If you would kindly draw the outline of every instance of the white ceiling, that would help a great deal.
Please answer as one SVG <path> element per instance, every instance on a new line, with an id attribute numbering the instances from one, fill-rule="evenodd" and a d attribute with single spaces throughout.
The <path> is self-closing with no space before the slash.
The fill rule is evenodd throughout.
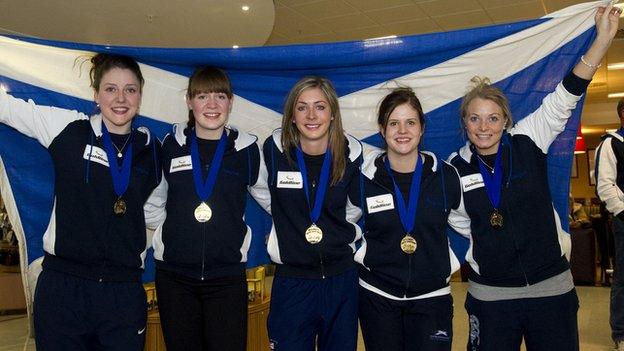
<path id="1" fill-rule="evenodd" d="M 279 45 L 357 40 L 392 35 L 404 35 L 443 31 L 536 18 L 579 2 L 571 0 L 273 0 L 180 0 L 176 1 L 160 0 L 82 0 L 78 1 L 56 0 L 0 0 L 0 33 L 18 34 L 58 40 L 123 45 L 179 47 L 214 47 Z M 607 99 L 606 93 L 624 91 L 624 70 L 607 71 L 607 63 L 624 62 L 624 34 L 613 45 L 590 87 L 583 117 L 584 125 L 601 124 L 617 122 L 615 112 L 616 99 Z M 249 11 L 241 11 L 243 5 L 250 6 Z M 620 28 L 624 28 L 624 20 L 620 19 Z"/>

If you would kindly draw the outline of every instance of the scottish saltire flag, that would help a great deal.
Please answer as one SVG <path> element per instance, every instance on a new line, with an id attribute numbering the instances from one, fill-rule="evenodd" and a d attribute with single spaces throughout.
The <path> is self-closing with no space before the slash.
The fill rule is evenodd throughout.
<path id="1" fill-rule="evenodd" d="M 459 121 L 459 104 L 471 78 L 476 75 L 487 76 L 508 94 L 516 121 L 530 113 L 578 61 L 594 36 L 594 14 L 599 2 L 576 5 L 536 20 L 449 32 L 394 38 L 330 44 L 231 49 L 173 49 L 100 46 L 12 37 L 0 37 L 0 84 L 2 89 L 19 98 L 33 100 L 38 104 L 78 110 L 88 114 L 94 113 L 93 93 L 89 86 L 87 56 L 95 52 L 107 52 L 132 56 L 139 61 L 146 80 L 140 117 L 134 124 L 148 126 L 161 138 L 170 128 L 169 123 L 187 120 L 187 110 L 184 97 L 187 78 L 197 65 L 214 65 L 225 69 L 230 74 L 236 95 L 230 123 L 257 135 L 261 142 L 280 124 L 282 107 L 286 95 L 294 83 L 305 74 L 325 75 L 333 81 L 339 94 L 344 125 L 348 132 L 372 146 L 380 146 L 381 141 L 376 124 L 375 110 L 380 99 L 395 86 L 411 86 L 422 101 L 426 116 L 426 126 L 422 149 L 431 150 L 444 159 L 465 142 Z M 42 236 L 49 221 L 53 200 L 53 178 L 52 165 L 46 150 L 36 142 L 0 124 L 0 189 L 19 239 L 26 287 L 31 287 L 35 274 L 31 273 L 42 254 Z M 549 171 L 552 194 L 563 223 L 567 223 L 566 207 L 573 146 L 581 113 L 579 106 L 564 131 L 550 148 Z M 252 201 L 246 217 L 253 229 L 252 247 L 249 256 L 249 265 L 253 266 L 268 262 L 263 241 L 271 223 Z M 460 238 L 453 238 L 453 245 L 461 245 Z"/>

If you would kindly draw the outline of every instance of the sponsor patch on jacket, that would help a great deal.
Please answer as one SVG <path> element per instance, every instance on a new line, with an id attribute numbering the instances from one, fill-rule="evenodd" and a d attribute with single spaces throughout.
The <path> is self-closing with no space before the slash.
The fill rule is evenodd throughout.
<path id="1" fill-rule="evenodd" d="M 302 177 L 300 172 L 296 172 L 278 171 L 277 178 L 277 188 L 284 188 L 301 189 L 303 188 Z"/>
<path id="2" fill-rule="evenodd" d="M 481 174 L 479 173 L 476 173 L 461 177 L 461 182 L 464 193 L 465 192 L 482 187 L 484 187 L 484 182 Z"/>
<path id="3" fill-rule="evenodd" d="M 372 197 L 367 197 L 366 200 L 367 205 L 368 213 L 374 213 L 392 209 L 394 209 L 394 204 L 392 194 L 385 194 Z"/>
<path id="4" fill-rule="evenodd" d="M 106 152 L 102 149 L 98 147 L 87 144 L 84 151 L 83 156 L 84 159 L 101 164 L 109 168 L 109 164 Z"/>
<path id="5" fill-rule="evenodd" d="M 188 155 L 186 156 L 178 157 L 171 160 L 171 163 L 169 173 L 173 173 L 175 172 L 187 170 L 191 170 L 192 168 L 192 164 L 191 157 L 192 156 Z"/>

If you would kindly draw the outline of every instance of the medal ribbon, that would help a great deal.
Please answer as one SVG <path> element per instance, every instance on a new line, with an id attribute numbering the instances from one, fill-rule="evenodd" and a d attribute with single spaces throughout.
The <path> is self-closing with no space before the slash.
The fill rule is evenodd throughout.
<path id="1" fill-rule="evenodd" d="M 408 204 L 406 209 L 405 201 L 393 175 L 387 155 L 384 161 L 385 167 L 393 183 L 395 197 L 397 198 L 397 207 L 399 216 L 404 229 L 409 235 L 413 231 L 418 208 L 418 201 L 420 190 L 421 181 L 423 166 L 422 159 L 419 153 L 417 159 L 417 163 L 413 174 L 409 192 Z"/>
<path id="2" fill-rule="evenodd" d="M 494 166 L 493 173 L 490 172 L 484 162 L 478 156 L 477 159 L 481 175 L 482 175 L 485 187 L 490 201 L 494 209 L 498 209 L 500 204 L 501 197 L 502 181 L 502 150 L 501 152 L 502 141 L 501 141 L 498 148 Z"/>
<path id="3" fill-rule="evenodd" d="M 224 129 L 211 162 L 208 174 L 205 181 L 202 178 L 202 167 L 199 155 L 199 153 L 196 134 L 194 130 L 191 136 L 190 146 L 193 175 L 196 193 L 202 202 L 206 201 L 212 193 L 215 185 L 217 176 L 223 159 L 227 142 L 227 134 Z"/>
<path id="4" fill-rule="evenodd" d="M 320 175 L 319 184 L 316 193 L 313 206 L 310 213 L 310 219 L 314 225 L 320 217 L 321 211 L 329 181 L 330 170 L 332 158 L 330 150 L 328 148 L 325 153 Z M 311 203 L 308 188 L 307 170 L 306 167 L 303 152 L 299 146 L 296 149 L 296 153 L 297 161 L 302 177 L 303 186 L 307 202 L 309 208 Z"/>
<path id="5" fill-rule="evenodd" d="M 121 167 L 120 168 L 117 162 L 117 154 L 114 149 L 111 137 L 103 121 L 102 124 L 102 133 L 103 145 L 107 155 L 114 190 L 117 196 L 120 197 L 125 193 L 129 185 L 131 169 L 133 145 L 131 139 L 128 143 L 128 147 L 124 153 Z"/>

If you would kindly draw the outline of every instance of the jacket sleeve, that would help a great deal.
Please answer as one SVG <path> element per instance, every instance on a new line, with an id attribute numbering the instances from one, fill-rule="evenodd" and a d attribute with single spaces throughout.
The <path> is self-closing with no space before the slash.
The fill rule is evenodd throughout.
<path id="1" fill-rule="evenodd" d="M 362 215 L 362 211 L 361 196 L 362 196 L 360 184 L 362 179 L 361 166 L 363 158 L 361 154 L 360 154 L 357 159 L 353 162 L 356 170 L 353 174 L 353 176 L 349 183 L 347 202 L 346 209 L 346 220 L 352 223 L 356 223 Z"/>
<path id="2" fill-rule="evenodd" d="M 257 202 L 267 213 L 271 214 L 271 197 L 268 185 L 268 173 L 266 165 L 264 161 L 263 153 L 259 149 L 258 145 L 254 143 L 252 152 L 255 162 L 251 162 L 251 164 L 254 169 L 251 171 L 255 173 L 255 184 L 248 186 L 248 191 Z"/>
<path id="3" fill-rule="evenodd" d="M 459 201 L 456 207 L 451 208 L 448 218 L 448 222 L 449 226 L 461 235 L 466 237 L 470 237 L 471 231 L 471 221 L 469 216 L 466 211 L 464 204 L 463 195 L 463 187 L 458 173 L 455 167 L 451 166 L 454 172 L 453 175 L 457 182 L 459 197 Z"/>
<path id="4" fill-rule="evenodd" d="M 596 167 L 596 192 L 601 201 L 605 202 L 608 211 L 616 215 L 624 211 L 624 194 L 621 189 L 617 186 L 616 180 L 617 176 L 617 161 L 612 144 L 612 138 L 606 138 L 599 146 L 595 155 Z"/>
<path id="5" fill-rule="evenodd" d="M 73 111 L 47 106 L 37 106 L 33 100 L 25 101 L 12 96 L 0 89 L 0 122 L 16 129 L 21 133 L 38 140 L 47 149 L 57 135 L 58 136 L 68 124 L 76 120 L 85 119 L 89 119 L 86 115 L 74 110 Z"/>
<path id="6" fill-rule="evenodd" d="M 510 131 L 511 135 L 519 134 L 526 135 L 531 138 L 544 154 L 546 154 L 550 145 L 555 139 L 564 129 L 567 122 L 586 88 L 590 81 L 582 79 L 571 73 L 556 87 L 555 91 L 546 96 L 537 110 L 518 122 Z"/>
<path id="7" fill-rule="evenodd" d="M 155 230 L 159 226 L 163 224 L 166 218 L 166 207 L 168 188 L 168 184 L 163 174 L 160 182 L 156 188 L 152 192 L 144 205 L 144 212 L 146 227 L 151 230 Z"/>

